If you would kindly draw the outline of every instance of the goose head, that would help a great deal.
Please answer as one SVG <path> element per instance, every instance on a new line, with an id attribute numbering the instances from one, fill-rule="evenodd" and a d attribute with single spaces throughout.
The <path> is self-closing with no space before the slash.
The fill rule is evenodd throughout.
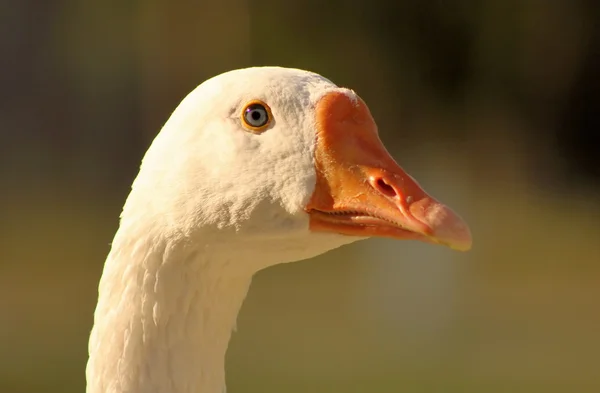
<path id="1" fill-rule="evenodd" d="M 244 262 L 252 271 L 276 263 L 304 259 L 351 242 L 373 236 L 438 243 L 463 251 L 470 247 L 471 239 L 468 227 L 452 210 L 429 195 L 397 164 L 380 141 L 376 124 L 363 100 L 352 90 L 341 88 L 320 75 L 302 70 L 274 67 L 262 67 L 231 71 L 208 80 L 191 92 L 176 109 L 148 150 L 123 212 L 121 226 L 135 226 L 138 221 L 152 222 L 150 230 L 172 239 L 182 239 L 220 253 L 238 251 L 245 255 L 260 254 L 260 261 Z"/>
<path id="2" fill-rule="evenodd" d="M 148 149 L 121 216 L 121 223 L 113 241 L 100 282 L 98 303 L 89 345 L 90 355 L 87 368 L 87 393 L 148 392 L 225 392 L 224 362 L 228 341 L 254 272 L 274 264 L 305 259 L 350 242 L 374 236 L 438 243 L 466 251 L 471 244 L 469 229 L 455 213 L 429 195 L 395 162 L 379 140 L 377 127 L 365 103 L 353 91 L 339 87 L 317 74 L 293 69 L 266 67 L 228 72 L 202 83 L 183 100 Z"/>

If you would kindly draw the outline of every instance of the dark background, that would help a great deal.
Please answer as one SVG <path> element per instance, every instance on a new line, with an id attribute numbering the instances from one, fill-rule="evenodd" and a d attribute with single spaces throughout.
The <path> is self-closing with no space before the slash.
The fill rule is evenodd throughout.
<path id="1" fill-rule="evenodd" d="M 83 392 L 87 343 L 102 265 L 118 222 L 118 215 L 145 149 L 182 98 L 206 78 L 231 69 L 255 65 L 279 65 L 310 69 L 358 92 L 370 106 L 386 145 L 400 163 L 430 192 L 456 209 L 471 224 L 475 247 L 467 255 L 423 244 L 371 240 L 336 250 L 312 261 L 270 268 L 256 276 L 228 353 L 228 384 L 230 392 L 600 392 L 600 141 L 599 137 L 600 61 L 600 3 L 593 1 L 491 0 L 486 2 L 456 1 L 192 1 L 4 0 L 0 9 L 0 392 Z"/>

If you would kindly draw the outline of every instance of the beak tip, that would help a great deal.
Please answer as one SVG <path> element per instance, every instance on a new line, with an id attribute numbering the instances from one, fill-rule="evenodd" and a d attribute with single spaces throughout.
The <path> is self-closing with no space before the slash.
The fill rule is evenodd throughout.
<path id="1" fill-rule="evenodd" d="M 470 239 L 468 241 L 461 243 L 454 243 L 449 245 L 450 248 L 455 251 L 465 252 L 469 251 L 472 247 L 472 243 Z"/>
<path id="2" fill-rule="evenodd" d="M 468 251 L 472 248 L 472 239 L 470 231 L 468 227 L 465 225 L 462 229 L 453 233 L 451 237 L 447 237 L 447 243 L 452 250 L 465 252 Z"/>
<path id="3" fill-rule="evenodd" d="M 472 236 L 469 227 L 463 219 L 450 210 L 448 209 L 443 224 L 438 226 L 433 232 L 433 238 L 452 249 L 452 250 L 465 252 L 470 250 L 472 246 Z"/>

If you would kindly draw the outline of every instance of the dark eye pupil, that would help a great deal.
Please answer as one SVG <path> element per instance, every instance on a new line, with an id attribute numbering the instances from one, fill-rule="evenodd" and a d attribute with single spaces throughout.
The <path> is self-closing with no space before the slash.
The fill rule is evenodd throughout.
<path id="1" fill-rule="evenodd" d="M 251 112 L 252 119 L 256 121 L 257 121 L 261 118 L 262 114 L 260 113 L 256 110 L 255 110 Z"/>

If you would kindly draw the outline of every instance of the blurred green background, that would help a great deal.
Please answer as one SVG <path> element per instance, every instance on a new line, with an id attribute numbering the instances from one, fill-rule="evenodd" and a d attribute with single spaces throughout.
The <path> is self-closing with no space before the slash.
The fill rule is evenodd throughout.
<path id="1" fill-rule="evenodd" d="M 470 223 L 474 238 L 474 250 L 465 254 L 423 244 L 372 239 L 337 250 L 310 261 L 273 267 L 257 274 L 226 357 L 229 392 L 580 392 L 600 392 L 600 107 L 600 3 L 592 1 L 491 0 L 486 2 L 389 0 L 354 1 L 184 1 L 12 0 L 0 4 L 0 393 L 84 392 L 87 344 L 102 266 L 118 222 L 118 215 L 145 149 L 182 98 L 204 79 L 233 68 L 270 64 L 310 69 L 358 92 L 369 105 L 379 125 L 382 139 L 402 166 L 430 192 L 454 208 Z"/>

